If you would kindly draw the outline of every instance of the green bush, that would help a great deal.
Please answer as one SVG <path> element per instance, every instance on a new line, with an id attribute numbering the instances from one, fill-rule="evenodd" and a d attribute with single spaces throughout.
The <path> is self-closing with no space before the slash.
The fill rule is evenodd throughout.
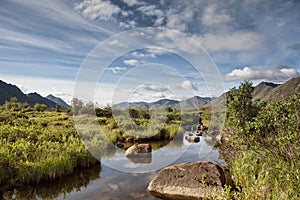
<path id="1" fill-rule="evenodd" d="M 220 198 L 228 197 L 236 199 L 300 199 L 300 193 L 299 185 L 300 169 L 300 94 L 296 94 L 280 102 L 275 103 L 257 102 L 252 102 L 251 97 L 252 90 L 249 81 L 241 84 L 240 88 L 231 90 L 227 99 L 227 131 L 231 132 L 232 138 L 229 145 L 235 146 L 238 151 L 239 156 L 229 159 L 229 166 L 237 190 L 233 191 L 227 190 L 222 194 L 220 194 Z"/>

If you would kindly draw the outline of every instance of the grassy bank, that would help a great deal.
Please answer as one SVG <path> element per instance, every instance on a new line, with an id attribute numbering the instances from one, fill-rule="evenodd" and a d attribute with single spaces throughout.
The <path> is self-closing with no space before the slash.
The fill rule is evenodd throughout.
<path id="1" fill-rule="evenodd" d="M 136 126 L 142 130 L 140 132 L 133 129 L 127 119 L 121 120 L 117 123 L 112 115 L 111 108 L 96 109 L 97 116 L 86 117 L 94 108 L 91 104 L 83 105 L 80 109 L 76 108 L 72 110 L 80 114 L 78 119 L 81 125 L 79 132 L 75 129 L 72 112 L 66 109 L 59 109 L 49 110 L 46 106 L 39 104 L 32 108 L 27 104 L 19 103 L 14 100 L 0 107 L 0 191 L 19 185 L 27 183 L 38 183 L 44 181 L 53 180 L 73 173 L 76 169 L 88 167 L 99 162 L 88 152 L 79 137 L 84 138 L 85 144 L 93 154 L 98 157 L 109 156 L 113 155 L 115 151 L 110 151 L 111 143 L 125 143 L 124 147 L 136 142 L 155 141 L 166 141 L 166 144 L 176 136 L 183 133 L 182 125 L 194 125 L 198 123 L 199 111 L 189 111 L 183 114 L 178 110 L 168 108 L 166 117 L 161 119 L 163 122 L 162 127 L 156 126 L 156 122 L 150 125 L 151 121 L 149 111 L 150 110 L 136 109 L 130 109 L 131 118 Z M 98 134 L 101 127 L 104 134 Z M 92 124 L 96 125 L 96 129 L 91 128 Z M 122 129 L 127 126 L 126 132 Z M 101 152 L 104 149 L 110 149 L 107 151 Z"/>
<path id="2" fill-rule="evenodd" d="M 32 182 L 37 182 L 59 178 L 65 175 L 70 174 L 77 168 L 84 168 L 96 164 L 97 160 L 92 157 L 82 144 L 76 132 L 70 113 L 64 112 L 48 111 L 44 109 L 41 111 L 31 108 L 26 104 L 14 102 L 9 102 L 0 107 L 0 189 L 2 190 L 17 185 Z"/>
<path id="3" fill-rule="evenodd" d="M 300 94 L 297 94 L 277 103 L 273 103 L 255 102 L 251 101 L 251 94 L 253 88 L 249 81 L 241 84 L 239 91 L 235 90 L 230 91 L 227 101 L 228 105 L 227 122 L 227 128 L 226 132 L 230 134 L 230 140 L 221 146 L 222 153 L 229 166 L 235 185 L 234 189 L 229 189 L 219 196 L 220 199 L 299 199 L 300 197 L 300 114 Z"/>

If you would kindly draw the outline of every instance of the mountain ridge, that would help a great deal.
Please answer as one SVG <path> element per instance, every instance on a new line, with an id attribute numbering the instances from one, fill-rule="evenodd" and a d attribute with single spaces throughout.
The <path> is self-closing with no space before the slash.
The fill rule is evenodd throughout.
<path id="1" fill-rule="evenodd" d="M 144 108 L 157 107 L 164 106 L 174 108 L 181 108 L 179 107 L 187 108 L 191 108 L 200 107 L 207 104 L 207 103 L 211 101 L 211 98 L 209 97 L 205 97 L 196 96 L 189 98 L 179 101 L 180 100 L 168 99 L 161 99 L 151 102 L 142 102 L 144 101 L 138 102 L 123 102 L 113 105 L 113 107 L 118 108 L 124 108 L 128 107 L 133 108 Z"/>
<path id="2" fill-rule="evenodd" d="M 216 106 L 225 105 L 224 103 L 227 92 L 226 92 L 216 98 L 204 97 L 196 96 L 179 101 L 180 100 L 168 99 L 160 99 L 153 102 L 146 102 L 142 101 L 138 102 L 123 102 L 113 105 L 113 107 L 120 108 L 125 108 L 129 107 L 134 108 L 144 108 L 157 107 L 164 106 L 174 108 L 185 108 L 206 107 L 211 105 Z M 270 82 L 261 82 L 255 86 L 252 96 L 253 96 L 253 100 L 257 100 L 269 102 L 272 101 L 276 102 L 282 100 L 287 97 L 300 92 L 300 76 L 291 79 L 282 84 L 278 84 Z M 69 108 L 70 106 L 63 100 L 50 94 L 46 97 L 43 97 L 39 94 L 35 92 L 27 94 L 24 94 L 16 85 L 10 84 L 0 80 L 0 105 L 2 105 L 7 101 L 9 101 L 12 97 L 16 97 L 19 102 L 27 103 L 31 106 L 33 106 L 37 103 L 44 104 L 53 109 L 56 105 L 60 105 L 64 107 Z"/>
<path id="3" fill-rule="evenodd" d="M 52 101 L 58 105 L 59 105 L 66 108 L 70 108 L 71 106 L 67 104 L 64 100 L 51 94 L 48 95 L 44 98 L 46 98 L 51 101 Z"/>
<path id="4" fill-rule="evenodd" d="M 35 92 L 27 94 L 24 94 L 21 90 L 20 88 L 19 88 L 15 85 L 7 83 L 1 80 L 0 81 L 0 105 L 6 104 L 5 103 L 6 101 L 10 101 L 10 99 L 14 97 L 18 99 L 17 100 L 18 102 L 27 103 L 31 106 L 33 107 L 36 103 L 44 104 L 48 106 L 46 107 L 53 108 L 56 106 L 56 103 L 43 97 L 39 94 Z"/>
<path id="5" fill-rule="evenodd" d="M 300 76 L 293 78 L 281 84 L 278 84 L 270 82 L 261 82 L 255 86 L 252 95 L 253 100 L 263 101 L 268 102 L 274 101 L 275 102 L 282 100 L 296 93 L 300 93 Z M 216 106 L 225 105 L 226 95 L 229 92 L 225 92 L 220 96 L 212 100 L 212 101 L 205 105 L 205 107 L 212 105 Z"/>

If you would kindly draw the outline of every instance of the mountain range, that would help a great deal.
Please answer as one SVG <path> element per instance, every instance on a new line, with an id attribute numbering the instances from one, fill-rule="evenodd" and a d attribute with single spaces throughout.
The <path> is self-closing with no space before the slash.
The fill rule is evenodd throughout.
<path id="1" fill-rule="evenodd" d="M 255 86 L 254 90 L 252 94 L 253 100 L 258 100 L 268 102 L 277 102 L 282 100 L 292 95 L 300 92 L 300 76 L 296 78 L 293 78 L 282 84 L 277 84 L 269 82 L 262 82 Z M 225 100 L 225 97 L 227 93 L 223 93 L 222 95 L 214 99 L 208 104 L 204 106 L 208 106 L 212 104 L 215 106 L 221 105 Z"/>
<path id="2" fill-rule="evenodd" d="M 152 102 L 124 102 L 114 105 L 114 107 L 119 108 L 124 108 L 128 107 L 135 108 L 151 108 L 160 107 L 183 108 L 193 108 L 212 105 L 216 106 L 221 104 L 225 99 L 226 92 L 222 94 L 222 95 L 216 98 L 203 97 L 195 96 L 181 101 L 170 99 L 162 99 Z M 283 84 L 278 84 L 267 82 L 262 82 L 255 86 L 254 91 L 252 95 L 254 100 L 260 100 L 268 102 L 273 101 L 279 101 L 284 99 L 289 96 L 300 92 L 300 76 L 287 81 Z M 16 86 L 11 84 L 6 83 L 0 80 L 0 105 L 2 105 L 7 101 L 9 101 L 12 97 L 16 97 L 19 102 L 26 102 L 33 107 L 37 103 L 44 104 L 51 108 L 52 108 L 58 105 L 68 108 L 71 107 L 61 99 L 50 94 L 46 97 L 43 97 L 37 93 L 33 93 L 25 94 Z"/>
<path id="3" fill-rule="evenodd" d="M 195 108 L 200 107 L 206 104 L 211 101 L 211 98 L 207 97 L 203 97 L 195 96 L 181 101 L 170 99 L 162 99 L 152 102 L 149 103 L 145 102 L 124 102 L 114 105 L 114 107 L 119 108 L 128 108 L 126 107 L 135 108 L 155 108 L 162 107 L 181 108 Z"/>
<path id="4" fill-rule="evenodd" d="M 34 93 L 24 94 L 17 86 L 10 84 L 7 83 L 1 80 L 0 81 L 0 105 L 2 105 L 7 101 L 11 101 L 9 100 L 13 97 L 17 98 L 17 102 L 27 103 L 31 106 L 33 106 L 37 103 L 43 104 L 47 105 L 48 108 L 53 108 L 57 105 L 59 105 L 65 107 L 71 107 L 68 105 L 61 99 L 52 95 L 48 95 L 46 98 L 35 92 Z"/>

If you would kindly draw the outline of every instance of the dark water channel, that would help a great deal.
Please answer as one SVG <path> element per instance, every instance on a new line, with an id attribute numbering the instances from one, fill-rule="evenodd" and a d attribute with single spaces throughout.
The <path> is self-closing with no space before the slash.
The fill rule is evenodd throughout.
<path id="1" fill-rule="evenodd" d="M 61 180 L 35 185 L 30 185 L 7 192 L 2 195 L 2 199 L 70 199 L 111 200 L 128 199 L 132 200 L 149 199 L 158 199 L 147 193 L 147 187 L 149 183 L 159 171 L 163 167 L 177 163 L 196 161 L 202 160 L 209 161 L 223 165 L 225 164 L 218 151 L 208 144 L 214 142 L 207 142 L 202 136 L 199 143 L 189 143 L 183 139 L 170 142 L 156 142 L 152 143 L 153 149 L 151 158 L 142 160 L 131 160 L 126 158 L 122 149 L 109 157 L 101 159 L 102 165 L 83 170 L 70 176 L 65 177 Z"/>

